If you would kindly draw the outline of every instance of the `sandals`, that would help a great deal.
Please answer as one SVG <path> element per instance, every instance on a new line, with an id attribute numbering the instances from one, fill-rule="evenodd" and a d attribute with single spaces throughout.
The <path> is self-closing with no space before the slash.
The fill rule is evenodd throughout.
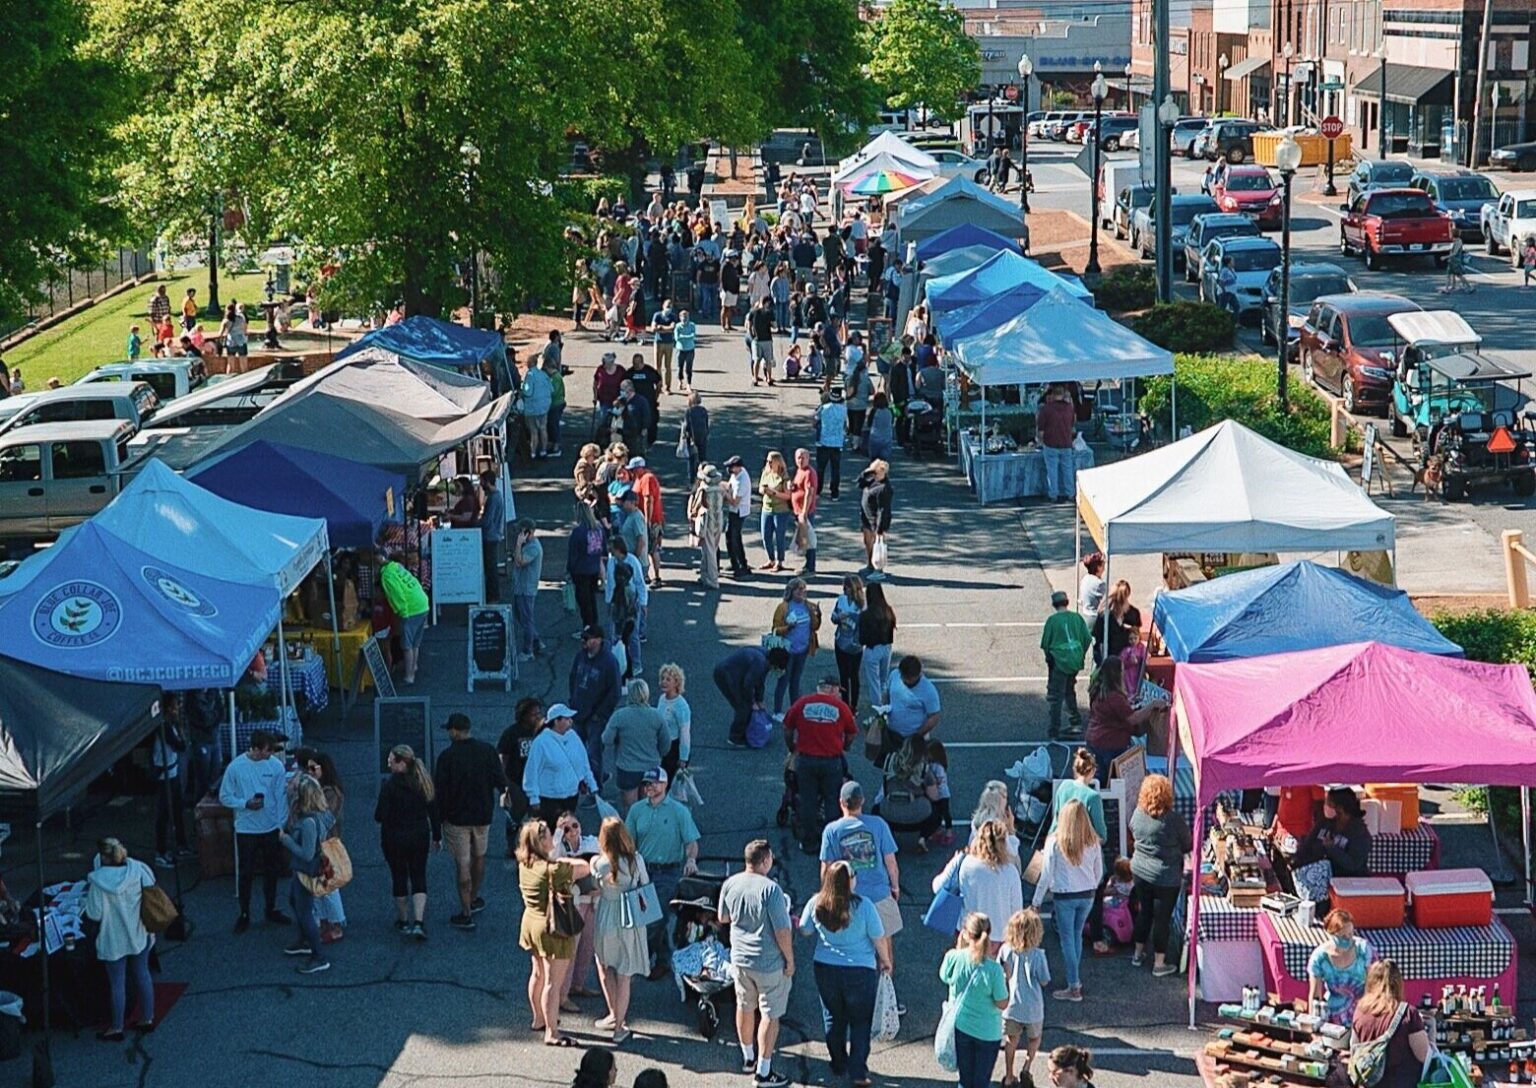
<path id="1" fill-rule="evenodd" d="M 561 1047 L 568 1048 L 576 1046 L 574 1039 L 569 1036 L 561 1036 L 552 1040 L 548 1039 L 544 1040 L 543 1045 L 553 1047 Z"/>

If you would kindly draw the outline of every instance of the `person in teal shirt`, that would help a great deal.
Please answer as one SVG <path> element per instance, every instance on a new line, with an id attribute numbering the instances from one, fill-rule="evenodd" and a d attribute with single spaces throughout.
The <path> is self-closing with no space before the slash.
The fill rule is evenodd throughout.
<path id="1" fill-rule="evenodd" d="M 1100 843 L 1108 841 L 1102 798 L 1097 787 L 1097 759 L 1087 747 L 1079 747 L 1075 754 L 1072 767 L 1073 778 L 1056 787 L 1052 805 L 1052 819 L 1049 831 L 1055 832 L 1061 810 L 1069 801 L 1078 800 L 1084 805 Z"/>
<path id="2" fill-rule="evenodd" d="M 142 355 L 142 341 L 139 325 L 135 324 L 131 326 L 126 343 L 127 358 L 131 361 L 137 361 Z"/>
<path id="3" fill-rule="evenodd" d="M 945 954 L 938 976 L 949 987 L 949 1001 L 959 1003 L 955 1024 L 955 1049 L 959 1088 L 988 1088 L 1003 1036 L 1003 1011 L 1009 1003 L 1009 991 L 1003 969 L 990 954 L 993 924 L 986 914 L 974 912 L 963 919 L 954 949 Z"/>
<path id="4" fill-rule="evenodd" d="M 1073 735 L 1082 736 L 1083 724 L 1075 688 L 1077 676 L 1082 670 L 1091 639 L 1087 624 L 1081 615 L 1070 609 L 1068 594 L 1058 590 L 1052 594 L 1053 613 L 1044 623 L 1040 646 L 1045 655 L 1047 670 L 1047 687 L 1048 735 L 1052 740 L 1059 737 L 1063 704 L 1067 707 L 1069 727 Z"/>
<path id="5" fill-rule="evenodd" d="M 676 352 L 677 375 L 681 388 L 691 391 L 697 340 L 697 326 L 688 310 L 681 310 L 673 330 Z"/>

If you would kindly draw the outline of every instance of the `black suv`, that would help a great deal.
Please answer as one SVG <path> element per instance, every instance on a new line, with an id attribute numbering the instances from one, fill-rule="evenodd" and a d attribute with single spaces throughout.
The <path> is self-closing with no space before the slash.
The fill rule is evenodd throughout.
<path id="1" fill-rule="evenodd" d="M 1099 144 L 1102 150 L 1112 152 L 1120 149 L 1122 139 L 1127 133 L 1137 130 L 1139 126 L 1139 118 L 1133 117 L 1102 117 L 1098 129 Z"/>
<path id="2" fill-rule="evenodd" d="M 1204 154 L 1206 159 L 1213 161 L 1223 157 L 1231 164 L 1240 164 L 1252 158 L 1253 154 L 1252 136 L 1257 132 L 1270 130 L 1271 126 L 1249 120 L 1226 120 L 1215 123 L 1214 135 L 1207 143 Z"/>

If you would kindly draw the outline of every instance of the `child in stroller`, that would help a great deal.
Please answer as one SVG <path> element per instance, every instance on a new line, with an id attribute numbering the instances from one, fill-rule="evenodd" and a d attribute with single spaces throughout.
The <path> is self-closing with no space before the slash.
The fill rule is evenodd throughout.
<path id="1" fill-rule="evenodd" d="M 680 878 L 671 906 L 676 916 L 673 933 L 674 952 L 671 965 L 682 999 L 695 1001 L 696 1028 L 704 1039 L 712 1040 L 718 1031 L 724 1006 L 726 1018 L 733 1017 L 735 976 L 729 953 L 729 926 L 720 923 L 718 912 L 719 893 L 727 875 L 701 872 Z"/>

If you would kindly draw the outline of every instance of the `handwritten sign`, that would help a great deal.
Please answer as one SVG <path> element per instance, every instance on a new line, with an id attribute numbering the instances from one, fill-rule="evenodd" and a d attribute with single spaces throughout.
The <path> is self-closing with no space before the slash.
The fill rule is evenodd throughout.
<path id="1" fill-rule="evenodd" d="M 374 703 L 374 731 L 378 773 L 389 774 L 388 759 L 390 750 L 399 745 L 407 745 L 426 766 L 431 767 L 431 724 L 430 701 L 427 697 L 377 698 Z"/>
<path id="2" fill-rule="evenodd" d="M 506 691 L 510 691 L 514 670 L 514 656 L 512 650 L 513 619 L 510 607 L 498 605 L 474 605 L 469 608 L 466 659 L 467 690 L 473 691 L 476 683 L 482 681 L 500 681 Z"/>
<path id="3" fill-rule="evenodd" d="M 431 534 L 432 599 L 433 623 L 437 622 L 439 606 L 451 604 L 484 604 L 485 592 L 480 529 L 438 529 Z"/>
<path id="4" fill-rule="evenodd" d="M 370 674 L 377 696 L 385 698 L 394 697 L 396 693 L 390 672 L 377 637 L 373 636 L 364 643 L 360 652 Z M 360 672 L 356 688 L 361 689 Z"/>
<path id="5" fill-rule="evenodd" d="M 1372 475 L 1374 475 L 1377 438 L 1377 431 L 1375 423 L 1368 423 L 1365 427 L 1365 431 L 1363 443 L 1363 457 L 1361 475 L 1362 486 L 1366 492 L 1370 492 Z"/>

